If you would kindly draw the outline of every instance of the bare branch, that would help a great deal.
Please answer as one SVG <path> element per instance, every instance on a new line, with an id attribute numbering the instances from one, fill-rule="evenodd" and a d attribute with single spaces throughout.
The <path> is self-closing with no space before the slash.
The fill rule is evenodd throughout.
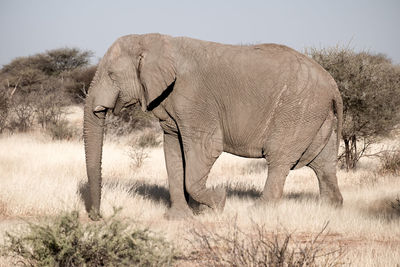
<path id="1" fill-rule="evenodd" d="M 19 83 L 21 79 L 21 77 L 19 77 L 16 84 L 15 84 L 14 88 L 10 94 L 9 98 L 11 99 L 16 91 L 18 87 Z M 9 86 L 9 83 L 8 84 Z"/>

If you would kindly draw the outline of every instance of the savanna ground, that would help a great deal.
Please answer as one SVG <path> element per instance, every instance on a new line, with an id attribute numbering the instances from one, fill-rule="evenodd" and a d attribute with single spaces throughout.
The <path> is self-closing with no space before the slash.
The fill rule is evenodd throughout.
<path id="1" fill-rule="evenodd" d="M 178 250 L 190 255 L 190 251 L 198 236 L 193 234 L 193 230 L 202 231 L 207 235 L 223 235 L 237 226 L 241 232 L 251 233 L 254 229 L 254 225 L 261 226 L 272 234 L 284 235 L 290 233 L 297 244 L 301 244 L 317 235 L 326 223 L 329 223 L 323 234 L 323 241 L 328 250 L 341 250 L 339 263 L 352 266 L 400 266 L 400 217 L 391 204 L 400 197 L 400 176 L 379 174 L 379 160 L 372 158 L 363 159 L 357 170 L 349 172 L 338 170 L 339 185 L 344 199 L 343 208 L 335 208 L 318 201 L 318 182 L 313 172 L 307 168 L 292 171 L 286 181 L 283 200 L 277 204 L 260 207 L 252 207 L 255 199 L 260 195 L 267 177 L 266 167 L 263 160 L 239 158 L 225 153 L 218 159 L 209 176 L 208 186 L 224 186 L 229 190 L 225 210 L 220 214 L 206 212 L 186 221 L 166 221 L 163 216 L 169 204 L 168 185 L 162 146 L 146 149 L 147 157 L 140 168 L 133 165 L 132 156 L 128 151 L 128 145 L 135 136 L 119 138 L 106 138 L 103 154 L 103 187 L 102 210 L 105 216 L 112 215 L 114 207 L 122 207 L 121 216 L 146 227 L 164 236 L 176 246 Z M 79 138 L 67 141 L 55 141 L 39 131 L 25 134 L 0 135 L 0 242 L 4 240 L 6 231 L 17 231 L 29 221 L 37 221 L 45 217 L 55 216 L 63 211 L 79 210 L 83 222 L 90 223 L 85 211 L 86 172 L 85 167 L 83 141 Z M 75 108 L 69 119 L 77 128 L 81 127 L 81 109 Z M 202 265 L 187 259 L 176 262 L 180 266 Z M 13 266 L 12 259 L 4 257 L 0 259 L 0 266 Z M 389 145 L 396 142 L 394 139 L 384 141 L 381 145 Z"/>

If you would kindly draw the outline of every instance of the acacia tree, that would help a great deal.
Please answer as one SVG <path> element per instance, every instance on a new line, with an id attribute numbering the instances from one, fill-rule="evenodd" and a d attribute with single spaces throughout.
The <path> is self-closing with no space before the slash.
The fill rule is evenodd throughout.
<path id="1" fill-rule="evenodd" d="M 329 72 L 335 80 L 342 95 L 344 107 L 344 121 L 342 135 L 344 146 L 344 151 L 341 156 L 347 169 L 351 169 L 355 168 L 360 158 L 365 155 L 368 148 L 379 137 L 387 135 L 400 121 L 399 111 L 400 107 L 400 67 L 392 64 L 390 60 L 384 54 L 372 54 L 365 52 L 356 53 L 352 49 L 336 47 L 337 48 L 323 49 L 318 50 L 314 48 L 308 50 L 305 52 Z"/>
<path id="2" fill-rule="evenodd" d="M 91 56 L 94 54 L 90 51 L 82 51 L 76 48 L 62 48 L 48 51 L 45 53 L 40 55 L 39 59 L 41 63 L 41 69 L 48 75 L 59 75 L 63 72 L 68 71 L 72 71 L 84 67 L 89 66 Z"/>
<path id="3" fill-rule="evenodd" d="M 79 98 L 75 95 L 80 93 L 81 88 L 86 89 L 90 81 L 94 74 L 96 67 L 88 66 L 92 52 L 88 51 L 84 51 L 74 48 L 64 48 L 47 51 L 32 56 L 16 58 L 6 65 L 0 70 L 0 113 L 0 132 L 7 128 L 12 131 L 16 130 L 21 131 L 27 131 L 36 120 L 44 129 L 59 121 L 63 113 L 63 107 L 77 101 Z M 15 94 L 11 99 L 10 93 Z"/>

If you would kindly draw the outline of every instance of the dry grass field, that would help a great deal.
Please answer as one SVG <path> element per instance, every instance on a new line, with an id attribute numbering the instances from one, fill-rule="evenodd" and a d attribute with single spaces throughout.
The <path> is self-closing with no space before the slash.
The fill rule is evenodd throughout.
<path id="1" fill-rule="evenodd" d="M 390 204 L 400 196 L 400 177 L 378 174 L 379 162 L 374 159 L 366 159 L 360 165 L 359 169 L 353 172 L 338 171 L 339 185 L 343 195 L 344 203 L 342 208 L 335 208 L 318 202 L 318 185 L 316 177 L 310 169 L 304 168 L 291 172 L 285 185 L 284 199 L 279 204 L 260 207 L 252 207 L 254 201 L 260 194 L 267 176 L 264 160 L 246 159 L 224 154 L 217 161 L 211 172 L 208 186 L 224 185 L 229 192 L 225 210 L 222 214 L 205 212 L 187 221 L 167 221 L 162 217 L 167 208 L 169 200 L 167 177 L 162 146 L 148 149 L 148 156 L 140 168 L 133 166 L 132 160 L 127 151 L 128 138 L 117 139 L 106 139 L 103 155 L 103 191 L 102 210 L 104 215 L 111 215 L 114 207 L 123 207 L 120 216 L 139 223 L 164 236 L 182 251 L 188 251 L 189 245 L 197 237 L 191 233 L 193 229 L 204 229 L 208 233 L 224 234 L 235 225 L 245 232 L 251 232 L 255 225 L 262 226 L 271 233 L 292 233 L 293 239 L 300 243 L 314 236 L 328 223 L 324 236 L 324 242 L 333 249 L 341 248 L 344 253 L 340 257 L 340 262 L 350 266 L 400 266 L 400 217 Z M 56 215 L 63 211 L 78 210 L 82 216 L 82 220 L 87 221 L 84 204 L 86 179 L 83 144 L 83 140 L 55 141 L 41 133 L 36 133 L 7 135 L 0 136 L 0 242 L 3 242 L 6 231 L 14 231 L 29 221 L 36 221 L 43 217 Z M 1 258 L 0 266 L 11 266 L 10 258 Z M 80 126 L 80 116 L 72 116 L 75 125 Z M 192 262 L 182 261 L 177 264 L 183 266 L 194 266 Z"/>

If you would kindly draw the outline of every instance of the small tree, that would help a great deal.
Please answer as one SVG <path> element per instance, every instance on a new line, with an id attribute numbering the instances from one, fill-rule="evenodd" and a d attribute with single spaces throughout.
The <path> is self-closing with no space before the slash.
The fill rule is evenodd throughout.
<path id="1" fill-rule="evenodd" d="M 13 97 L 13 98 L 9 100 L 10 106 L 10 113 L 9 118 L 8 127 L 11 131 L 26 132 L 30 130 L 33 125 L 35 117 L 34 104 L 31 98 L 26 96 L 20 96 L 18 95 Z"/>
<path id="2" fill-rule="evenodd" d="M 370 145 L 375 142 L 377 137 L 387 135 L 400 121 L 399 111 L 400 105 L 400 71 L 399 66 L 392 65 L 391 61 L 384 55 L 380 54 L 375 55 L 365 52 L 357 53 L 350 49 L 337 47 L 336 48 L 316 50 L 312 48 L 306 52 L 331 74 L 335 80 L 342 95 L 344 107 L 344 125 L 342 133 L 345 148 L 342 156 L 347 169 L 351 169 L 355 168 L 359 160 L 365 153 Z"/>
<path id="3" fill-rule="evenodd" d="M 5 89 L 4 90 L 0 90 L 0 133 L 2 133 L 6 127 L 7 123 L 7 120 L 9 112 L 9 98 Z"/>
<path id="4" fill-rule="evenodd" d="M 17 89 L 17 85 L 12 88 L 11 88 L 9 82 L 6 87 L 6 85 L 3 85 L 2 89 L 0 89 L 0 133 L 1 133 L 6 129 L 9 127 L 9 120 L 8 122 L 10 115 L 10 107 L 12 102 L 12 98 L 15 93 Z"/>

